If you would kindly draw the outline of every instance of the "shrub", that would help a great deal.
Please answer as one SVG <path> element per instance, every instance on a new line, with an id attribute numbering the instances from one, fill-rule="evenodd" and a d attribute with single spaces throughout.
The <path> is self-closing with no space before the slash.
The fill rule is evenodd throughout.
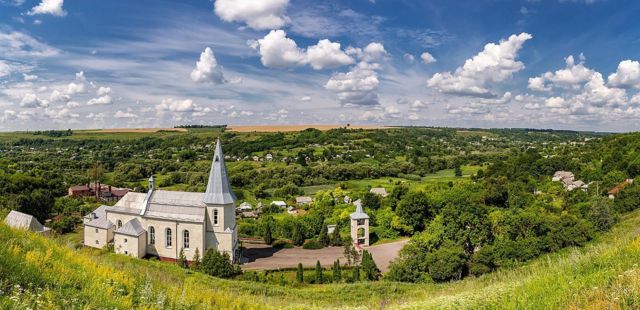
<path id="1" fill-rule="evenodd" d="M 309 239 L 305 241 L 303 245 L 303 249 L 315 250 L 316 249 L 321 249 L 324 247 L 320 242 L 315 239 Z"/>
<path id="2" fill-rule="evenodd" d="M 279 249 L 286 248 L 292 248 L 295 246 L 290 242 L 292 241 L 284 239 L 280 239 L 273 242 L 272 247 L 275 248 Z"/>
<path id="3" fill-rule="evenodd" d="M 215 277 L 226 278 L 230 278 L 241 273 L 240 268 L 232 264 L 229 255 L 226 253 L 220 253 L 217 251 L 212 249 L 208 249 L 205 254 L 202 260 L 200 269 L 205 273 Z"/>

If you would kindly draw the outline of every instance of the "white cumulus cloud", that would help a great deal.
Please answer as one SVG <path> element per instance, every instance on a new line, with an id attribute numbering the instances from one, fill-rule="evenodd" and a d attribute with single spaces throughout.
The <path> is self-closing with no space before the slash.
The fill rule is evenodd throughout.
<path id="1" fill-rule="evenodd" d="M 31 9 L 27 14 L 28 15 L 48 14 L 60 17 L 64 16 L 68 13 L 63 9 L 63 4 L 64 0 L 42 0 L 39 4 Z"/>
<path id="2" fill-rule="evenodd" d="M 251 28 L 258 30 L 275 29 L 280 28 L 288 22 L 288 18 L 285 14 L 286 7 L 288 6 L 289 0 L 216 0 L 214 4 L 215 13 L 223 20 L 227 22 L 240 22 L 245 23 Z"/>
<path id="3" fill-rule="evenodd" d="M 611 86 L 615 87 L 624 88 L 640 88 L 640 62 L 636 61 L 629 60 L 625 60 L 620 62 L 616 71 L 616 72 L 611 74 L 608 78 L 608 82 Z"/>
<path id="4" fill-rule="evenodd" d="M 193 70 L 190 75 L 191 79 L 195 82 L 201 83 L 202 82 L 210 82 L 216 84 L 222 84 L 227 82 L 223 74 L 221 67 L 219 66 L 212 49 L 210 47 L 206 47 L 204 51 L 201 54 L 199 59 L 196 63 L 196 66 Z"/>
<path id="5" fill-rule="evenodd" d="M 364 62 L 360 62 L 348 72 L 344 73 L 336 73 L 329 79 L 325 85 L 325 89 L 337 92 L 337 97 L 340 103 L 346 106 L 370 106 L 379 104 L 379 96 L 376 91 L 379 83 L 377 72 L 379 68 L 378 64 L 371 64 Z"/>
<path id="6" fill-rule="evenodd" d="M 435 57 L 428 52 L 424 52 L 421 54 L 421 58 L 423 62 L 423 63 L 428 64 L 434 63 L 437 61 Z"/>

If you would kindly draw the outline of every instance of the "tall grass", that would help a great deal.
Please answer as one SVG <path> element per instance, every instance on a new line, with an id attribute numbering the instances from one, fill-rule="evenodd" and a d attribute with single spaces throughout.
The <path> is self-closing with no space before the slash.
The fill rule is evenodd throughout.
<path id="1" fill-rule="evenodd" d="M 172 264 L 156 261 L 140 260 L 90 249 L 75 249 L 71 243 L 62 239 L 49 239 L 23 231 L 15 231 L 0 223 L 0 309 L 129 309 L 133 308 L 154 309 L 258 309 L 363 308 L 454 309 L 505 309 L 640 308 L 640 237 L 640 210 L 628 215 L 610 232 L 599 237 L 584 248 L 574 248 L 543 256 L 523 266 L 505 269 L 481 277 L 443 284 L 407 284 L 381 281 L 370 283 L 316 285 L 312 284 L 286 285 L 217 279 L 198 273 L 190 273 Z"/>

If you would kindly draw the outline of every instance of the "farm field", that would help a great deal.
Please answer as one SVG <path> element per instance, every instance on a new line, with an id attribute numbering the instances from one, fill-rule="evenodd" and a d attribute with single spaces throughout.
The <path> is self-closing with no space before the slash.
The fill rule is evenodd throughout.
<path id="1" fill-rule="evenodd" d="M 385 126 L 365 125 L 349 125 L 345 124 L 341 125 L 311 124 L 305 124 L 301 125 L 228 125 L 227 130 L 234 132 L 292 132 L 301 131 L 306 129 L 311 128 L 317 129 L 323 131 L 340 128 L 361 129 L 380 129 L 385 128 Z"/>

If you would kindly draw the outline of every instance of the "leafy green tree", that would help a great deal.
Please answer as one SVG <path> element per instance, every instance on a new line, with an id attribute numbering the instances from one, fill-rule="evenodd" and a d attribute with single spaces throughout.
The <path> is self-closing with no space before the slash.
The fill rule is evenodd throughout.
<path id="1" fill-rule="evenodd" d="M 326 247 L 330 245 L 330 242 L 328 234 L 328 230 L 326 226 L 322 226 L 324 227 L 320 230 L 319 238 L 318 236 L 318 241 L 324 246 Z"/>
<path id="2" fill-rule="evenodd" d="M 341 282 L 341 268 L 339 259 L 335 261 L 333 267 L 333 281 L 337 283 Z"/>
<path id="3" fill-rule="evenodd" d="M 635 181 L 634 184 L 626 186 L 625 188 L 621 190 L 619 194 L 615 198 L 614 203 L 614 207 L 616 211 L 621 212 L 628 212 L 634 210 L 640 206 L 640 184 L 637 184 Z"/>
<path id="4" fill-rule="evenodd" d="M 368 193 L 365 193 L 362 199 L 362 205 L 364 208 L 368 208 L 372 210 L 376 210 L 380 208 L 381 204 L 381 199 L 379 195 L 370 192 L 366 192 Z"/>
<path id="5" fill-rule="evenodd" d="M 224 278 L 230 278 L 242 272 L 230 262 L 230 256 L 226 253 L 222 254 L 215 250 L 210 248 L 206 251 L 204 256 L 202 260 L 201 270 L 205 273 L 215 277 Z"/>
<path id="6" fill-rule="evenodd" d="M 342 242 L 340 234 L 340 228 L 337 224 L 334 230 L 331 235 L 331 239 L 330 242 L 332 246 L 338 246 L 342 245 Z"/>
<path id="7" fill-rule="evenodd" d="M 304 244 L 304 240 L 305 240 L 301 225 L 299 222 L 296 222 L 293 227 L 293 243 L 297 246 L 301 246 Z"/>
<path id="8" fill-rule="evenodd" d="M 298 283 L 303 283 L 304 281 L 303 266 L 300 262 L 297 267 L 296 278 L 296 279 Z"/>
<path id="9" fill-rule="evenodd" d="M 459 246 L 448 244 L 442 246 L 427 256 L 427 260 L 426 263 L 428 267 L 429 274 L 433 280 L 438 282 L 452 280 L 461 279 L 462 277 L 466 262 L 464 250 Z"/>
<path id="10" fill-rule="evenodd" d="M 426 221 L 433 217 L 435 210 L 434 206 L 424 192 L 420 191 L 409 191 L 399 203 L 395 213 L 401 218 L 402 222 L 412 228 L 414 232 L 416 232 L 424 230 Z"/>
<path id="11" fill-rule="evenodd" d="M 388 197 L 389 203 L 393 211 L 394 209 L 394 212 L 399 202 L 409 191 L 409 186 L 408 186 L 404 183 L 400 183 L 394 187 Z"/>
<path id="12" fill-rule="evenodd" d="M 592 203 L 588 213 L 588 218 L 597 230 L 601 231 L 605 231 L 611 228 L 616 221 L 616 217 L 615 213 L 613 209 L 612 202 L 607 198 L 602 197 L 597 199 Z"/>
<path id="13" fill-rule="evenodd" d="M 456 177 L 462 177 L 462 172 L 461 167 L 460 165 L 456 165 L 454 169 L 454 173 Z"/>
<path id="14" fill-rule="evenodd" d="M 322 268 L 320 263 L 318 259 L 316 264 L 315 271 L 315 283 L 317 284 L 321 284 L 324 282 L 323 277 L 323 268 Z"/>

